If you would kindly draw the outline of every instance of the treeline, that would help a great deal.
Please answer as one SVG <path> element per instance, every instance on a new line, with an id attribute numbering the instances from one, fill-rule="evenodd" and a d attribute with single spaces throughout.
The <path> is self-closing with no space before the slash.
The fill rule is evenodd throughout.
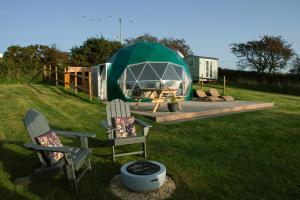
<path id="1" fill-rule="evenodd" d="M 165 38 L 159 39 L 156 37 L 149 34 L 145 34 L 134 38 L 126 39 L 126 44 L 121 44 L 120 42 L 106 39 L 104 37 L 96 38 L 88 38 L 82 45 L 73 47 L 70 52 L 64 52 L 58 49 L 54 46 L 40 45 L 31 45 L 24 47 L 16 45 L 8 47 L 2 59 L 0 57 L 0 81 L 22 81 L 37 80 L 42 77 L 42 73 L 43 65 L 58 67 L 58 69 L 62 69 L 69 65 L 76 66 L 88 67 L 107 62 L 115 52 L 124 46 L 136 42 L 144 41 L 153 42 L 158 42 L 172 49 L 181 51 L 182 55 L 188 55 L 192 54 L 191 49 L 184 39 Z"/>
<path id="2" fill-rule="evenodd" d="M 10 46 L 4 54 L 3 58 L 0 58 L 0 81 L 19 81 L 23 82 L 33 80 L 39 80 L 42 76 L 42 70 L 44 65 L 56 67 L 61 70 L 69 65 L 86 67 L 89 66 L 93 66 L 97 64 L 106 62 L 118 49 L 122 47 L 121 43 L 115 41 L 111 41 L 102 37 L 100 38 L 88 38 L 80 47 L 73 47 L 69 53 L 61 51 L 54 46 L 40 45 L 31 45 L 23 47 L 16 45 Z"/>
<path id="3" fill-rule="evenodd" d="M 8 47 L 8 48 L 4 55 L 0 60 L 0 79 L 3 81 L 28 81 L 32 79 L 38 79 L 41 77 L 42 67 L 44 65 L 48 65 L 57 66 L 58 68 L 62 68 L 66 66 L 68 62 L 68 53 L 57 50 L 54 46 L 50 47 L 46 45 L 31 45 L 24 47 L 15 45 Z"/>
<path id="4" fill-rule="evenodd" d="M 259 90 L 264 91 L 275 92 L 289 94 L 300 95 L 300 74 L 293 74 L 271 73 L 273 74 L 265 73 L 261 73 L 253 71 L 245 71 L 226 69 L 219 68 L 218 74 L 220 79 L 225 75 L 227 84 L 233 86 L 249 89 Z"/>
<path id="5" fill-rule="evenodd" d="M 132 43 L 141 41 L 156 42 L 160 43 L 174 50 L 178 50 L 185 56 L 192 54 L 192 50 L 184 39 L 164 38 L 160 39 L 150 34 L 145 34 L 134 38 L 127 39 L 124 45 L 119 42 L 106 39 L 102 37 L 98 38 L 88 38 L 82 45 L 73 47 L 69 52 L 64 52 L 58 49 L 54 46 L 40 45 L 31 45 L 23 47 L 16 45 L 10 46 L 4 54 L 3 58 L 0 58 L 0 81 L 22 81 L 39 80 L 42 76 L 43 65 L 58 67 L 59 71 L 69 65 L 88 67 L 107 62 L 115 52 L 124 46 Z M 246 88 L 300 95 L 300 58 L 298 55 L 293 62 L 290 74 L 283 74 L 275 72 L 280 68 L 286 67 L 286 62 L 290 59 L 294 52 L 286 42 L 280 37 L 275 37 L 265 36 L 259 41 L 251 41 L 245 44 L 234 44 L 233 51 L 243 63 L 248 65 L 251 70 L 257 70 L 252 72 L 226 69 L 219 69 L 219 77 L 227 76 L 228 84 Z M 250 52 L 254 51 L 253 55 L 262 55 L 266 56 L 275 54 L 279 55 L 280 61 L 283 55 L 288 54 L 285 58 L 284 63 L 274 67 L 276 62 L 253 63 L 249 66 L 249 61 L 243 56 Z M 269 61 L 268 57 L 255 56 L 258 61 L 265 60 Z M 251 65 L 261 66 L 257 64 L 261 64 L 264 70 L 259 70 Z M 281 51 L 275 46 L 280 47 Z M 270 73 L 265 73 L 266 70 Z"/>

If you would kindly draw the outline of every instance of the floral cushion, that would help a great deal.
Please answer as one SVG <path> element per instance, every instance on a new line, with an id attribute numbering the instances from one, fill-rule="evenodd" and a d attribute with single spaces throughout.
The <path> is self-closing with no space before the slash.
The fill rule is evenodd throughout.
<path id="1" fill-rule="evenodd" d="M 131 137 L 136 136 L 136 132 L 134 124 L 134 117 L 116 117 L 114 118 L 115 132 L 115 137 L 118 138 Z"/>
<path id="2" fill-rule="evenodd" d="M 54 131 L 51 130 L 46 133 L 37 137 L 37 140 L 39 144 L 43 146 L 54 147 L 62 147 L 62 145 L 59 139 Z M 57 152 L 44 152 L 44 156 L 47 158 L 51 165 L 52 165 L 58 162 L 64 155 L 63 153 Z"/>

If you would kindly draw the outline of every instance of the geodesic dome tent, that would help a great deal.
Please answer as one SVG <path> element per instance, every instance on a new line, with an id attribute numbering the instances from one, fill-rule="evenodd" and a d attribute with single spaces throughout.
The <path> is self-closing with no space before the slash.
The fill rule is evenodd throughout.
<path id="1" fill-rule="evenodd" d="M 157 43 L 140 42 L 125 47 L 119 50 L 110 60 L 111 65 L 108 70 L 108 86 L 107 90 L 108 96 L 108 100 L 112 100 L 118 98 L 127 101 L 132 101 L 136 93 L 142 89 L 150 88 L 155 89 L 159 89 L 165 87 L 177 89 L 177 95 L 184 96 L 188 101 L 191 97 L 192 91 L 192 82 L 189 70 L 185 62 L 176 52 Z"/>

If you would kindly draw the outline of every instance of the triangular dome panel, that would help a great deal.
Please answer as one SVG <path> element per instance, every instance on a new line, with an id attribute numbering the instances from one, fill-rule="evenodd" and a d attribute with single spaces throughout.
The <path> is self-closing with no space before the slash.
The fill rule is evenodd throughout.
<path id="1" fill-rule="evenodd" d="M 145 80 L 160 80 L 160 79 L 153 70 L 151 66 L 147 63 L 144 67 L 143 71 L 142 71 L 140 76 L 138 80 L 140 81 Z"/>
<path id="2" fill-rule="evenodd" d="M 180 80 L 173 68 L 172 65 L 168 65 L 166 69 L 162 79 L 167 80 Z"/>
<path id="3" fill-rule="evenodd" d="M 144 63 L 140 64 L 134 65 L 128 67 L 128 69 L 129 67 L 136 80 L 138 79 L 141 73 L 144 68 L 145 63 L 144 65 Z"/>
<path id="4" fill-rule="evenodd" d="M 164 73 L 167 67 L 168 63 L 157 63 L 154 62 L 150 63 L 150 64 L 159 77 L 162 79 Z"/>

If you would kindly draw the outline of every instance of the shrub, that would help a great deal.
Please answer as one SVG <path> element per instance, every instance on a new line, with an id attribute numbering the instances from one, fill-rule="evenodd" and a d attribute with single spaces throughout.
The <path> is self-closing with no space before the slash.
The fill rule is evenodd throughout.
<path id="1" fill-rule="evenodd" d="M 229 85 L 241 87 L 251 89 L 266 91 L 283 93 L 290 94 L 300 95 L 300 76 L 298 75 L 287 74 L 275 73 L 272 74 L 260 73 L 252 71 L 251 72 L 247 71 L 233 70 L 227 69 L 223 69 L 219 68 L 219 77 L 222 78 L 225 74 L 226 78 L 226 83 Z"/>

